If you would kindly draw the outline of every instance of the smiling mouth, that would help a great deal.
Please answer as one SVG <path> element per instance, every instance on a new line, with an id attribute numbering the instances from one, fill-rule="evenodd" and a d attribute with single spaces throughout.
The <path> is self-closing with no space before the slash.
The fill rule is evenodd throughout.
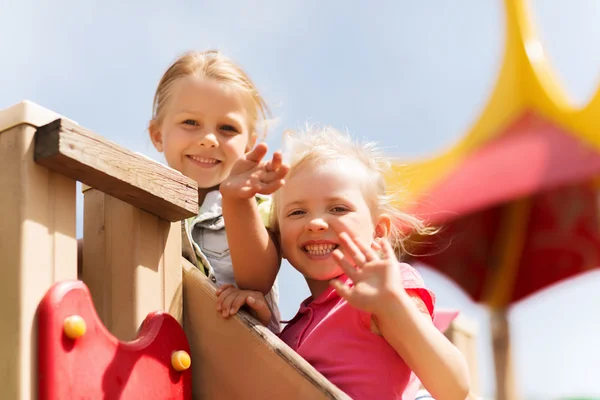
<path id="1" fill-rule="evenodd" d="M 221 160 L 214 159 L 216 158 L 205 157 L 193 155 L 188 155 L 186 156 L 197 163 L 211 165 L 215 165 L 221 162 L 219 161 Z"/>
<path id="2" fill-rule="evenodd" d="M 328 254 L 332 252 L 340 246 L 336 244 L 309 244 L 302 247 L 302 249 L 307 253 L 311 255 L 324 255 Z"/>

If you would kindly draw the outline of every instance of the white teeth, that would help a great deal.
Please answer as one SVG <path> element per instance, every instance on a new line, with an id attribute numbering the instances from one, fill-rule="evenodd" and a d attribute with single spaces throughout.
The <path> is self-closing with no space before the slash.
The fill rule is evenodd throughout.
<path id="1" fill-rule="evenodd" d="M 199 163 L 215 164 L 219 161 L 213 158 L 208 158 L 192 155 L 189 156 L 189 157 L 196 161 L 201 162 Z"/>
<path id="2" fill-rule="evenodd" d="M 338 246 L 334 244 L 310 244 L 305 246 L 304 245 L 304 250 L 311 254 L 318 255 L 322 255 L 330 253 Z"/>

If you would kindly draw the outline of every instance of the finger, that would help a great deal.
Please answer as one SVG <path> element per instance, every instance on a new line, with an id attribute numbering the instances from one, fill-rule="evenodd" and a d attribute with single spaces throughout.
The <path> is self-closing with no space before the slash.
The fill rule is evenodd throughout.
<path id="1" fill-rule="evenodd" d="M 396 258 L 395 252 L 394 251 L 389 241 L 384 239 L 383 241 L 382 239 L 383 244 L 382 249 L 383 255 L 383 259 L 392 260 Z"/>
<path id="2" fill-rule="evenodd" d="M 221 287 L 221 291 L 218 296 L 216 303 L 216 305 L 217 311 L 221 311 L 223 306 L 223 302 L 231 292 L 235 290 L 235 287 L 232 285 L 224 285 L 227 287 Z"/>
<path id="3" fill-rule="evenodd" d="M 258 180 L 263 183 L 269 183 L 276 180 L 279 180 L 285 177 L 285 174 L 281 174 L 279 171 L 275 172 L 260 171 L 257 175 Z"/>
<path id="4" fill-rule="evenodd" d="M 284 177 L 288 174 L 290 169 L 290 166 L 291 165 L 282 163 L 275 172 L 277 172 L 279 176 L 283 178 Z"/>
<path id="5" fill-rule="evenodd" d="M 347 301 L 348 301 L 351 295 L 351 291 L 350 287 L 346 284 L 337 279 L 334 279 L 330 281 L 330 285 L 333 286 L 336 291 L 340 297 L 341 297 Z"/>
<path id="6" fill-rule="evenodd" d="M 371 244 L 372 249 L 375 251 L 381 251 L 382 249 L 381 245 L 379 244 L 379 240 L 374 240 Z"/>
<path id="7" fill-rule="evenodd" d="M 246 304 L 255 311 L 256 316 L 258 320 L 266 326 L 269 322 L 272 314 L 267 304 L 263 299 L 257 299 L 251 295 L 246 298 Z"/>
<path id="8" fill-rule="evenodd" d="M 366 259 L 367 262 L 374 261 L 379 259 L 377 252 L 372 249 L 372 244 L 371 246 L 367 246 L 357 239 L 355 238 L 353 241 L 364 255 L 365 255 Z"/>
<path id="9" fill-rule="evenodd" d="M 269 173 L 273 172 L 274 170 L 272 166 L 272 162 L 270 161 L 269 161 L 264 164 L 264 170 Z"/>
<path id="10" fill-rule="evenodd" d="M 233 315 L 237 313 L 242 306 L 246 303 L 247 299 L 252 294 L 249 292 L 241 292 L 235 299 L 232 303 L 230 309 L 230 315 Z"/>
<path id="11" fill-rule="evenodd" d="M 224 299 L 222 307 L 222 314 L 224 318 L 225 318 L 229 317 L 230 313 L 230 311 L 234 302 L 241 294 L 239 290 L 235 290 L 237 291 L 230 292 L 226 298 Z"/>
<path id="12" fill-rule="evenodd" d="M 268 149 L 266 143 L 260 143 L 254 147 L 250 152 L 246 153 L 246 157 L 245 155 L 246 160 L 258 163 L 259 162 L 261 161 L 266 154 Z"/>
<path id="13" fill-rule="evenodd" d="M 278 171 L 282 164 L 282 156 L 280 151 L 277 151 L 273 153 L 271 168 L 272 166 L 272 171 Z"/>
<path id="14" fill-rule="evenodd" d="M 341 248 L 344 254 L 348 257 L 352 259 L 356 265 L 360 267 L 366 262 L 366 258 L 354 244 L 349 235 L 350 230 L 348 228 L 345 223 L 344 223 L 338 219 L 332 219 L 329 223 L 330 227 L 337 233 L 340 238 L 341 242 Z"/>
<path id="15" fill-rule="evenodd" d="M 341 232 L 339 236 L 343 250 L 346 255 L 353 260 L 357 267 L 361 267 L 367 262 L 367 258 L 365 255 L 350 237 L 346 232 Z"/>
<path id="16" fill-rule="evenodd" d="M 332 255 L 334 259 L 340 266 L 344 272 L 353 282 L 357 282 L 360 278 L 359 276 L 360 272 L 354 265 L 350 263 L 339 249 L 333 251 Z"/>
<path id="17" fill-rule="evenodd" d="M 218 296 L 226 289 L 232 287 L 234 287 L 234 285 L 230 284 L 223 284 L 225 285 L 221 285 L 218 289 L 217 287 L 215 294 Z"/>
<path id="18" fill-rule="evenodd" d="M 285 185 L 285 180 L 281 179 L 283 180 L 280 180 L 268 183 L 264 183 L 260 182 L 256 184 L 255 191 L 264 195 L 268 195 L 272 194 L 280 188 Z"/>

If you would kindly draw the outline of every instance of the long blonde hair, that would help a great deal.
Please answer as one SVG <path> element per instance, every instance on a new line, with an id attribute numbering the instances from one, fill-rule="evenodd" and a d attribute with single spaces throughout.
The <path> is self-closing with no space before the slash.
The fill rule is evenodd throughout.
<path id="1" fill-rule="evenodd" d="M 178 79 L 190 76 L 202 76 L 232 86 L 240 90 L 251 101 L 252 107 L 249 107 L 249 131 L 251 136 L 259 136 L 264 137 L 266 133 L 266 122 L 270 112 L 266 103 L 253 82 L 240 66 L 216 50 L 203 51 L 192 51 L 184 53 L 175 60 L 164 73 L 157 87 L 153 101 L 152 118 L 150 122 L 150 128 L 160 125 L 164 116 L 165 108 L 169 101 L 173 85 Z M 264 121 L 262 135 L 258 135 L 257 125 L 261 119 Z"/>
<path id="2" fill-rule="evenodd" d="M 284 157 L 291 166 L 287 178 L 291 177 L 303 166 L 307 164 L 320 164 L 339 159 L 350 159 L 358 162 L 365 168 L 366 178 L 364 193 L 374 218 L 384 213 L 390 216 L 392 221 L 390 233 L 388 239 L 393 248 L 401 255 L 406 252 L 405 242 L 408 234 L 417 234 L 422 235 L 431 234 L 433 230 L 425 226 L 421 220 L 398 209 L 393 203 L 395 193 L 387 188 L 385 177 L 391 167 L 391 163 L 376 146 L 374 142 L 362 142 L 356 141 L 347 133 L 343 133 L 329 126 L 320 128 L 308 125 L 299 133 L 288 131 L 284 139 Z M 269 225 L 271 231 L 275 234 L 279 235 L 279 228 L 278 217 L 280 205 L 280 192 L 276 191 L 273 196 Z"/>

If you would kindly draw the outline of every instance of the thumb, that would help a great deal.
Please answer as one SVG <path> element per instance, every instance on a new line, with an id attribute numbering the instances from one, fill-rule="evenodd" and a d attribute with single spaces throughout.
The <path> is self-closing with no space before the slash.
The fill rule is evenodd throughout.
<path id="1" fill-rule="evenodd" d="M 246 160 L 255 162 L 257 163 L 261 161 L 266 154 L 268 149 L 266 144 L 264 143 L 260 143 L 257 145 L 250 151 L 245 156 Z"/>
<path id="2" fill-rule="evenodd" d="M 268 307 L 266 302 L 262 300 L 258 300 L 251 296 L 246 299 L 247 304 L 255 313 L 257 318 L 263 325 L 267 326 L 271 318 L 271 312 Z"/>

